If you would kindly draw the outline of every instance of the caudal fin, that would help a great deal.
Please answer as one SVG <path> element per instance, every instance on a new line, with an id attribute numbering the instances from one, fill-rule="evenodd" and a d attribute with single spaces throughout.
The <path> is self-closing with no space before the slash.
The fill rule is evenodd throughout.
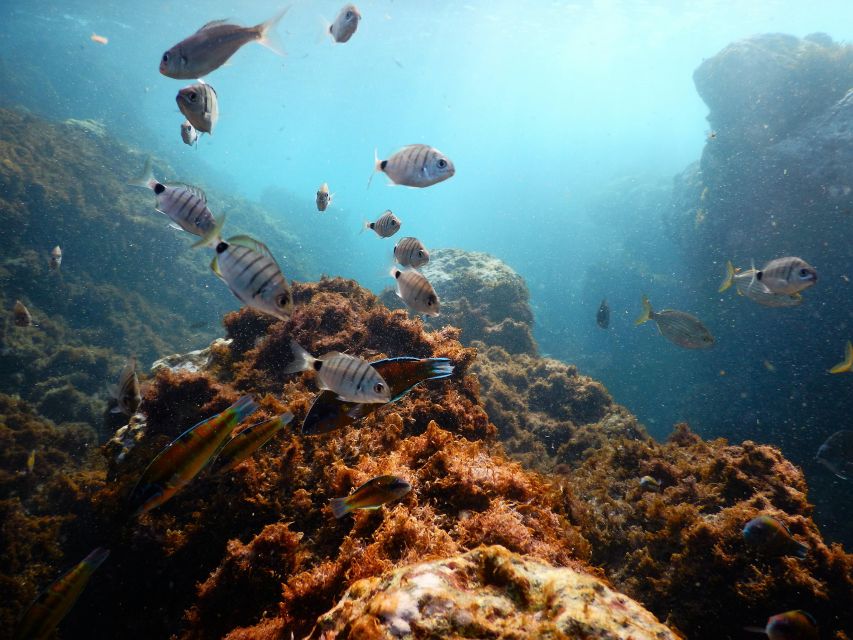
<path id="1" fill-rule="evenodd" d="M 335 518 L 339 519 L 348 514 L 352 510 L 346 498 L 335 498 L 330 500 L 330 505 Z"/>
<path id="2" fill-rule="evenodd" d="M 643 295 L 642 299 L 643 309 L 642 313 L 635 321 L 635 325 L 640 325 L 646 322 L 651 319 L 653 311 L 650 303 L 647 296 Z"/>
<path id="3" fill-rule="evenodd" d="M 214 249 L 221 240 L 221 231 L 225 222 L 225 215 L 223 214 L 216 222 L 213 228 L 198 241 L 193 244 L 191 248 L 197 248 L 206 246 Z"/>
<path id="4" fill-rule="evenodd" d="M 853 342 L 847 341 L 845 349 L 845 357 L 843 361 L 830 369 L 829 373 L 834 374 L 851 371 L 853 368 Z"/>
<path id="5" fill-rule="evenodd" d="M 133 186 L 137 186 L 154 190 L 153 189 L 158 183 L 153 174 L 153 164 L 151 156 L 148 156 L 143 169 L 141 173 L 130 181 L 129 184 Z"/>
<path id="6" fill-rule="evenodd" d="M 316 359 L 298 344 L 295 340 L 291 340 L 291 348 L 294 360 L 285 368 L 284 373 L 287 374 L 295 373 L 307 370 L 311 368 Z"/>
<path id="7" fill-rule="evenodd" d="M 227 409 L 224 411 L 226 412 L 234 414 L 235 424 L 241 422 L 258 409 L 258 405 L 251 396 L 247 395 L 242 397 Z"/>
<path id="8" fill-rule="evenodd" d="M 809 545 L 795 541 L 795 547 L 792 552 L 800 559 L 805 559 L 810 549 Z"/>
<path id="9" fill-rule="evenodd" d="M 730 288 L 733 283 L 735 272 L 734 266 L 730 260 L 726 262 L 726 275 L 718 290 L 719 294 L 723 292 Z"/>
<path id="10" fill-rule="evenodd" d="M 378 172 L 383 171 L 382 162 L 379 158 L 378 153 L 378 149 L 375 148 L 374 153 L 374 170 L 369 179 L 367 187 L 369 188 L 371 184 L 373 176 Z"/>
<path id="11" fill-rule="evenodd" d="M 255 27 L 259 34 L 257 42 L 279 55 L 286 55 L 284 48 L 277 34 L 274 30 L 280 21 L 290 8 L 289 4 L 277 14 L 263 23 Z"/>

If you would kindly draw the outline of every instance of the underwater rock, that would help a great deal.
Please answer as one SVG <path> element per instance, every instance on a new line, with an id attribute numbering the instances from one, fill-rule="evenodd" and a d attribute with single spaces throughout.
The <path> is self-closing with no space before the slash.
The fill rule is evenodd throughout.
<path id="1" fill-rule="evenodd" d="M 522 637 L 533 638 L 581 636 L 586 639 L 676 640 L 677 636 L 639 604 L 616 592 L 599 579 L 571 568 L 555 568 L 512 553 L 498 545 L 479 548 L 462 555 L 402 567 L 379 577 L 360 580 L 351 586 L 338 604 L 319 619 L 312 638 L 329 639 L 374 639 L 450 637 Z"/>
<path id="2" fill-rule="evenodd" d="M 475 340 L 502 347 L 511 353 L 536 353 L 537 347 L 532 334 L 533 314 L 529 304 L 529 291 L 522 277 L 501 260 L 488 254 L 457 249 L 438 249 L 430 252 L 430 262 L 420 269 L 436 290 L 441 302 L 441 316 L 425 319 L 426 324 L 436 328 L 449 324 L 462 330 L 462 339 L 466 345 Z M 403 308 L 402 303 L 392 290 L 382 293 L 381 300 L 391 308 Z"/>

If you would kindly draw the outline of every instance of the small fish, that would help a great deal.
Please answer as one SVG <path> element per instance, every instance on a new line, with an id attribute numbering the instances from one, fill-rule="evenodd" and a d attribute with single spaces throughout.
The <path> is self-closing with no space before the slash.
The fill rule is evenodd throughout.
<path id="1" fill-rule="evenodd" d="M 698 349 L 711 347 L 714 343 L 714 338 L 710 332 L 699 319 L 692 315 L 684 312 L 668 309 L 657 312 L 653 310 L 647 297 L 643 296 L 642 300 L 643 306 L 643 312 L 634 323 L 639 326 L 649 320 L 655 321 L 661 334 L 671 342 L 684 348 Z"/>
<path id="2" fill-rule="evenodd" d="M 364 221 L 362 231 L 369 229 L 374 230 L 379 237 L 385 238 L 390 237 L 399 231 L 401 226 L 401 222 L 391 210 L 387 210 L 374 222 Z"/>
<path id="3" fill-rule="evenodd" d="M 265 444 L 293 419 L 293 414 L 289 412 L 268 420 L 248 426 L 228 440 L 211 464 L 214 473 L 224 473 L 231 470 L 248 458 Z"/>
<path id="4" fill-rule="evenodd" d="M 375 167 L 374 172 L 384 172 L 394 184 L 420 188 L 431 186 L 448 179 L 455 174 L 455 168 L 452 162 L 438 150 L 427 145 L 419 144 L 414 144 L 403 147 L 386 160 L 380 160 L 375 152 Z"/>
<path id="5" fill-rule="evenodd" d="M 599 327 L 603 329 L 608 329 L 610 321 L 610 309 L 607 303 L 606 299 L 603 299 L 598 309 L 596 316 L 596 321 Z"/>
<path id="6" fill-rule="evenodd" d="M 841 430 L 834 433 L 820 446 L 816 455 L 816 460 L 825 466 L 842 480 L 849 480 L 853 475 L 853 430 Z"/>
<path id="7" fill-rule="evenodd" d="M 224 411 L 191 427 L 163 449 L 146 468 L 131 494 L 130 503 L 135 510 L 134 515 L 144 514 L 167 501 L 183 488 L 205 468 L 237 426 L 257 409 L 257 405 L 250 396 L 244 396 Z"/>
<path id="8" fill-rule="evenodd" d="M 119 381 L 114 393 L 117 405 L 111 409 L 111 413 L 124 413 L 125 415 L 132 416 L 137 412 L 142 400 L 138 378 L 136 371 L 137 361 L 135 357 L 131 357 L 126 364 L 120 375 Z"/>
<path id="9" fill-rule="evenodd" d="M 430 258 L 429 252 L 417 238 L 411 237 L 404 237 L 395 246 L 393 252 L 394 257 L 397 263 L 405 267 L 419 268 L 428 263 Z"/>
<path id="10" fill-rule="evenodd" d="M 661 487 L 661 482 L 651 476 L 646 475 L 640 478 L 639 483 L 640 487 L 644 490 L 649 491 L 658 491 Z"/>
<path id="11" fill-rule="evenodd" d="M 766 634 L 770 640 L 818 640 L 819 636 L 816 621 L 810 614 L 802 610 L 793 610 L 771 616 L 764 628 L 756 627 L 745 627 L 747 631 Z"/>
<path id="12" fill-rule="evenodd" d="M 90 40 L 98 44 L 107 45 L 109 41 L 106 37 L 94 33 L 90 36 Z"/>
<path id="13" fill-rule="evenodd" d="M 449 377 L 453 372 L 454 367 L 447 358 L 430 358 L 398 357 L 369 363 L 389 385 L 392 397 L 388 402 L 395 402 L 404 396 L 421 382 Z M 348 403 L 339 399 L 335 393 L 325 389 L 317 396 L 303 422 L 301 430 L 302 435 L 317 435 L 330 432 L 352 424 L 357 420 L 372 413 L 384 403 Z"/>
<path id="14" fill-rule="evenodd" d="M 43 640 L 53 637 L 53 632 L 77 601 L 94 573 L 110 554 L 109 550 L 99 547 L 94 550 L 80 562 L 53 583 L 39 595 L 23 616 L 14 635 L 16 640 Z"/>
<path id="15" fill-rule="evenodd" d="M 156 210 L 170 218 L 174 228 L 182 230 L 202 238 L 192 246 L 215 246 L 221 241 L 220 234 L 224 220 L 224 216 L 217 222 L 207 205 L 207 200 L 205 192 L 196 186 L 178 184 L 171 186 L 161 183 L 154 177 L 151 157 L 146 162 L 142 175 L 130 184 L 151 189 L 156 195 Z"/>
<path id="16" fill-rule="evenodd" d="M 226 63 L 232 55 L 244 45 L 256 41 L 281 56 L 282 50 L 275 38 L 274 29 L 290 7 L 287 7 L 270 19 L 253 27 L 244 27 L 219 20 L 208 22 L 195 33 L 172 47 L 162 55 L 159 67 L 160 73 L 173 79 L 192 79 L 204 76 Z"/>
<path id="17" fill-rule="evenodd" d="M 764 359 L 762 363 L 766 370 L 771 373 L 775 373 L 777 370 L 774 364 L 768 360 Z"/>
<path id="18" fill-rule="evenodd" d="M 266 245 L 247 236 L 237 236 L 224 241 L 220 241 L 215 248 L 216 254 L 211 263 L 211 268 L 218 277 L 223 280 L 235 296 L 244 304 L 280 319 L 287 320 L 291 315 L 293 308 L 293 297 L 289 286 L 277 263 Z"/>
<path id="19" fill-rule="evenodd" d="M 340 11 L 334 22 L 328 26 L 328 31 L 332 38 L 337 43 L 344 43 L 348 41 L 356 31 L 362 16 L 356 6 L 350 3 L 345 5 Z"/>
<path id="20" fill-rule="evenodd" d="M 734 284 L 738 294 L 763 306 L 781 308 L 798 306 L 804 301 L 800 293 L 790 294 L 778 294 L 773 292 L 765 285 L 755 278 L 757 271 L 753 269 L 743 271 L 734 267 L 728 260 L 726 265 L 727 273 L 718 290 L 721 294 Z"/>
<path id="21" fill-rule="evenodd" d="M 27 472 L 30 476 L 33 474 L 36 456 L 36 451 L 34 448 L 29 454 L 27 460 Z"/>
<path id="22" fill-rule="evenodd" d="M 16 300 L 12 313 L 15 326 L 22 327 L 38 326 L 33 321 L 32 316 L 28 309 L 20 300 Z"/>
<path id="23" fill-rule="evenodd" d="M 391 397 L 388 385 L 379 373 L 366 361 L 357 357 L 332 351 L 321 358 L 314 358 L 296 342 L 292 339 L 291 346 L 294 360 L 283 371 L 288 374 L 309 370 L 316 371 L 319 388 L 334 391 L 339 399 L 355 403 L 374 402 L 387 403 Z"/>
<path id="24" fill-rule="evenodd" d="M 795 540 L 787 528 L 777 519 L 767 515 L 762 515 L 754 518 L 747 523 L 743 530 L 743 536 L 746 542 L 762 551 L 775 555 L 794 555 L 802 559 L 806 557 L 809 547 Z"/>
<path id="25" fill-rule="evenodd" d="M 765 265 L 763 269 L 756 271 L 755 278 L 774 293 L 791 295 L 810 287 L 816 283 L 818 278 L 816 270 L 801 258 L 795 257 L 785 257 L 772 260 Z"/>
<path id="26" fill-rule="evenodd" d="M 396 279 L 396 293 L 413 312 L 435 317 L 440 314 L 440 302 L 434 289 L 425 276 L 415 269 L 406 268 L 401 270 L 393 266 L 389 274 Z"/>
<path id="27" fill-rule="evenodd" d="M 844 360 L 831 368 L 828 373 L 834 374 L 851 371 L 853 368 L 853 344 L 851 341 L 847 341 L 845 348 L 845 353 Z"/>
<path id="28" fill-rule="evenodd" d="M 62 251 L 59 245 L 56 245 L 50 253 L 50 257 L 49 266 L 51 271 L 55 272 L 59 272 L 62 261 Z"/>
<path id="29" fill-rule="evenodd" d="M 219 117 L 218 100 L 216 92 L 213 87 L 205 83 L 199 82 L 188 86 L 181 89 L 176 96 L 176 102 L 181 112 L 196 130 L 211 135 Z"/>
<path id="30" fill-rule="evenodd" d="M 181 124 L 180 132 L 181 130 L 181 137 L 184 143 L 189 146 L 193 146 L 197 143 L 199 136 L 198 132 L 188 119 Z"/>
<path id="31" fill-rule="evenodd" d="M 357 509 L 365 509 L 369 510 L 376 509 L 389 502 L 401 498 L 411 491 L 411 485 L 403 479 L 390 475 L 384 475 L 371 479 L 362 485 L 346 498 L 335 498 L 330 501 L 333 514 L 338 519 Z"/>
<path id="32" fill-rule="evenodd" d="M 318 190 L 316 194 L 316 204 L 318 211 L 323 212 L 331 205 L 333 198 L 333 194 L 330 194 L 327 183 L 323 183 Z"/>

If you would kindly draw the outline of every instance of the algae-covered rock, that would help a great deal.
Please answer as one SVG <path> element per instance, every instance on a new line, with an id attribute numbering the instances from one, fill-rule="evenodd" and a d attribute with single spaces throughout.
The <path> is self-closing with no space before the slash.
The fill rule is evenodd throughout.
<path id="1" fill-rule="evenodd" d="M 315 635 L 322 639 L 477 638 L 562 638 L 654 640 L 674 640 L 678 637 L 635 601 L 611 589 L 599 579 L 571 568 L 556 568 L 510 552 L 498 545 L 479 548 L 459 556 L 402 567 L 379 577 L 363 579 L 353 584 L 338 604 L 319 619 Z"/>

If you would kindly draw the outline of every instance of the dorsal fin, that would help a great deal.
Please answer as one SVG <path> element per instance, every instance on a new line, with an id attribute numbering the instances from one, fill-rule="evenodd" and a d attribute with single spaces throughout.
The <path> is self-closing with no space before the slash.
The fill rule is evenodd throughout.
<path id="1" fill-rule="evenodd" d="M 273 255 L 269 249 L 265 244 L 246 235 L 239 235 L 228 239 L 227 243 L 246 247 L 274 259 Z"/>
<path id="2" fill-rule="evenodd" d="M 207 23 L 198 29 L 197 33 L 217 26 L 227 24 L 227 19 L 221 19 L 217 20 L 214 20 Z"/>

